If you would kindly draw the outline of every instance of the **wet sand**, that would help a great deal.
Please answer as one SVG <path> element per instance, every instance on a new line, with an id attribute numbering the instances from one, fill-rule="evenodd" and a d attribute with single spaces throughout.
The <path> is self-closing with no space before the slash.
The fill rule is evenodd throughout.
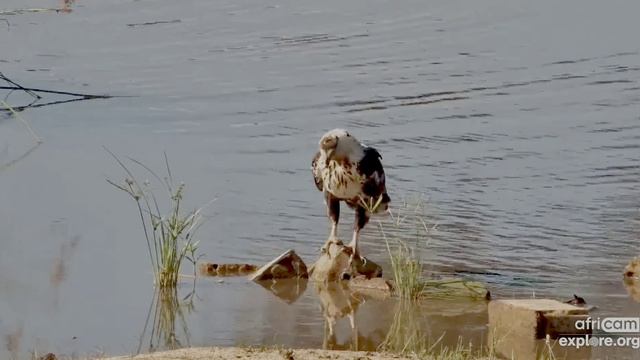
<path id="1" fill-rule="evenodd" d="M 160 352 L 149 354 L 144 354 L 132 357 L 126 356 L 107 358 L 103 360 L 122 360 L 126 359 L 145 360 L 194 360 L 227 359 L 285 360 L 326 359 L 347 360 L 360 359 L 364 360 L 403 359 L 415 359 L 418 357 L 408 357 L 394 354 L 358 351 L 339 351 L 312 349 L 274 349 L 264 348 L 212 347 L 210 348 L 191 348 Z"/>

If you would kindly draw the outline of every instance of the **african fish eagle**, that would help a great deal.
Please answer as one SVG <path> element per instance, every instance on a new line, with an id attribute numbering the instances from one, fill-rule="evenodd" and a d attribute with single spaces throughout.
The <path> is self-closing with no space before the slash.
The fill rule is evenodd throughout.
<path id="1" fill-rule="evenodd" d="M 344 201 L 347 205 L 355 211 L 354 230 L 352 240 L 349 246 L 353 249 L 351 259 L 360 258 L 358 244 L 359 232 L 367 223 L 372 213 L 379 213 L 387 210 L 390 201 L 385 184 L 385 175 L 381 160 L 381 155 L 376 149 L 363 145 L 345 129 L 333 129 L 324 134 L 320 139 L 319 148 L 312 161 L 312 171 L 316 186 L 324 195 L 328 216 L 331 220 L 332 226 L 329 237 L 322 249 L 328 253 L 328 246 L 332 243 L 341 243 L 338 239 L 337 229 L 340 211 L 340 201 Z"/>

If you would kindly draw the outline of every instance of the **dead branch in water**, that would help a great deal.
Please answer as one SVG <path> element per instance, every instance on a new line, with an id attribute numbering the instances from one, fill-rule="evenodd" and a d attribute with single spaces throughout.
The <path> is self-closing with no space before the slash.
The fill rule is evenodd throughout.
<path id="1" fill-rule="evenodd" d="M 70 99 L 54 101 L 44 103 L 40 103 L 36 104 L 36 101 L 32 102 L 31 104 L 19 106 L 13 106 L 13 110 L 17 112 L 21 112 L 27 109 L 37 108 L 42 107 L 60 104 L 62 104 L 81 101 L 88 100 L 90 100 L 86 98 L 72 98 L 74 99 Z M 5 110 L 0 108 L 0 111 Z"/>
<path id="2" fill-rule="evenodd" d="M 52 12 L 67 12 L 70 10 L 63 8 L 27 8 L 23 9 L 17 9 L 0 11 L 0 15 L 18 15 L 26 13 Z"/>
<path id="3" fill-rule="evenodd" d="M 37 92 L 54 94 L 71 96 L 82 97 L 86 99 L 103 99 L 115 97 L 110 95 L 88 94 L 77 93 L 71 92 L 51 90 L 34 88 L 26 88 L 18 85 L 16 86 L 0 86 L 0 89 L 7 90 L 21 90 L 32 94 L 38 98 L 42 98 L 38 95 L 34 93 L 38 93 Z M 9 80 L 4 78 L 0 72 L 0 78 L 4 80 Z"/>
<path id="4" fill-rule="evenodd" d="M 12 87 L 4 87 L 14 90 L 20 90 L 24 91 L 30 95 L 35 98 L 40 99 L 41 97 L 29 89 L 26 89 L 20 85 L 6 77 L 1 71 L 0 73 L 0 79 L 1 79 L 13 85 Z"/>
<path id="5" fill-rule="evenodd" d="M 71 102 L 95 99 L 105 99 L 112 98 L 115 96 L 103 94 L 88 94 L 65 91 L 52 90 L 37 88 L 25 87 L 10 79 L 1 72 L 0 73 L 0 80 L 3 80 L 11 86 L 0 86 L 0 90 L 9 90 L 8 94 L 4 97 L 5 102 L 10 94 L 16 91 L 22 91 L 31 96 L 35 100 L 27 105 L 19 106 L 11 106 L 11 112 L 20 112 L 28 108 L 33 108 Z M 72 99 L 58 100 L 45 103 L 36 104 L 43 97 L 39 93 L 69 96 L 75 97 Z M 9 108 L 5 106 L 4 110 L 8 110 Z"/>

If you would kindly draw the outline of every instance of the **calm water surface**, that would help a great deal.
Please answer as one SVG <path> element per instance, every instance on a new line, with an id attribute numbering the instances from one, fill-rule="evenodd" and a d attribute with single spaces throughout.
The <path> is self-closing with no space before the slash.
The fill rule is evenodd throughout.
<path id="1" fill-rule="evenodd" d="M 0 68 L 0 72 L 25 86 L 79 92 L 128 96 L 31 108 L 22 113 L 45 142 L 30 152 L 33 142 L 21 124 L 5 114 L 0 117 L 0 330 L 4 343 L 0 357 L 25 356 L 32 350 L 82 355 L 94 353 L 123 354 L 136 352 L 152 298 L 152 277 L 134 205 L 104 181 L 123 175 L 101 146 L 136 158 L 157 169 L 163 166 L 162 151 L 167 151 L 176 177 L 187 184 L 187 203 L 195 207 L 216 196 L 200 234 L 201 250 L 209 261 L 263 263 L 291 247 L 310 261 L 329 232 L 322 198 L 313 185 L 308 166 L 320 135 L 329 128 L 344 127 L 383 153 L 390 193 L 397 206 L 403 197 L 425 196 L 427 217 L 439 227 L 422 255 L 432 271 L 462 274 L 489 283 L 494 294 L 505 297 L 581 295 L 602 314 L 637 315 L 640 306 L 629 298 L 620 280 L 621 269 L 640 249 L 640 46 L 638 42 L 640 3 L 632 1 L 384 1 L 188 1 L 78 0 L 67 13 L 42 12 L 0 15 Z M 323 319 L 317 295 L 310 289 L 292 306 L 246 280 L 200 280 L 191 312 L 185 315 L 191 345 L 278 344 L 323 347 Z M 367 349 L 376 347 L 392 320 L 375 316 L 396 305 L 373 302 L 358 307 L 358 318 L 373 325 L 360 327 Z M 482 339 L 486 313 L 460 328 L 450 321 L 429 321 L 435 339 L 443 330 L 472 340 Z M 374 225 L 363 234 L 363 252 L 383 262 L 386 250 Z M 1 9 L 59 7 L 60 2 L 3 0 Z M 337 347 L 350 347 L 348 320 L 339 321 Z M 16 107 L 31 99 L 15 92 L 6 99 Z M 346 211 L 341 230 L 348 237 L 352 214 Z M 64 101 L 68 97 L 50 95 L 39 102 Z"/>

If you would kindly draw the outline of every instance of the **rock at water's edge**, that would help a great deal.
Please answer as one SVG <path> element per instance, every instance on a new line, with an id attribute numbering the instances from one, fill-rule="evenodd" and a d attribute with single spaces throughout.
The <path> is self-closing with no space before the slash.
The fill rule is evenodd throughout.
<path id="1" fill-rule="evenodd" d="M 250 278 L 250 280 L 255 281 L 294 278 L 308 278 L 308 274 L 306 265 L 302 259 L 296 254 L 294 250 L 290 249 L 256 271 Z"/>

